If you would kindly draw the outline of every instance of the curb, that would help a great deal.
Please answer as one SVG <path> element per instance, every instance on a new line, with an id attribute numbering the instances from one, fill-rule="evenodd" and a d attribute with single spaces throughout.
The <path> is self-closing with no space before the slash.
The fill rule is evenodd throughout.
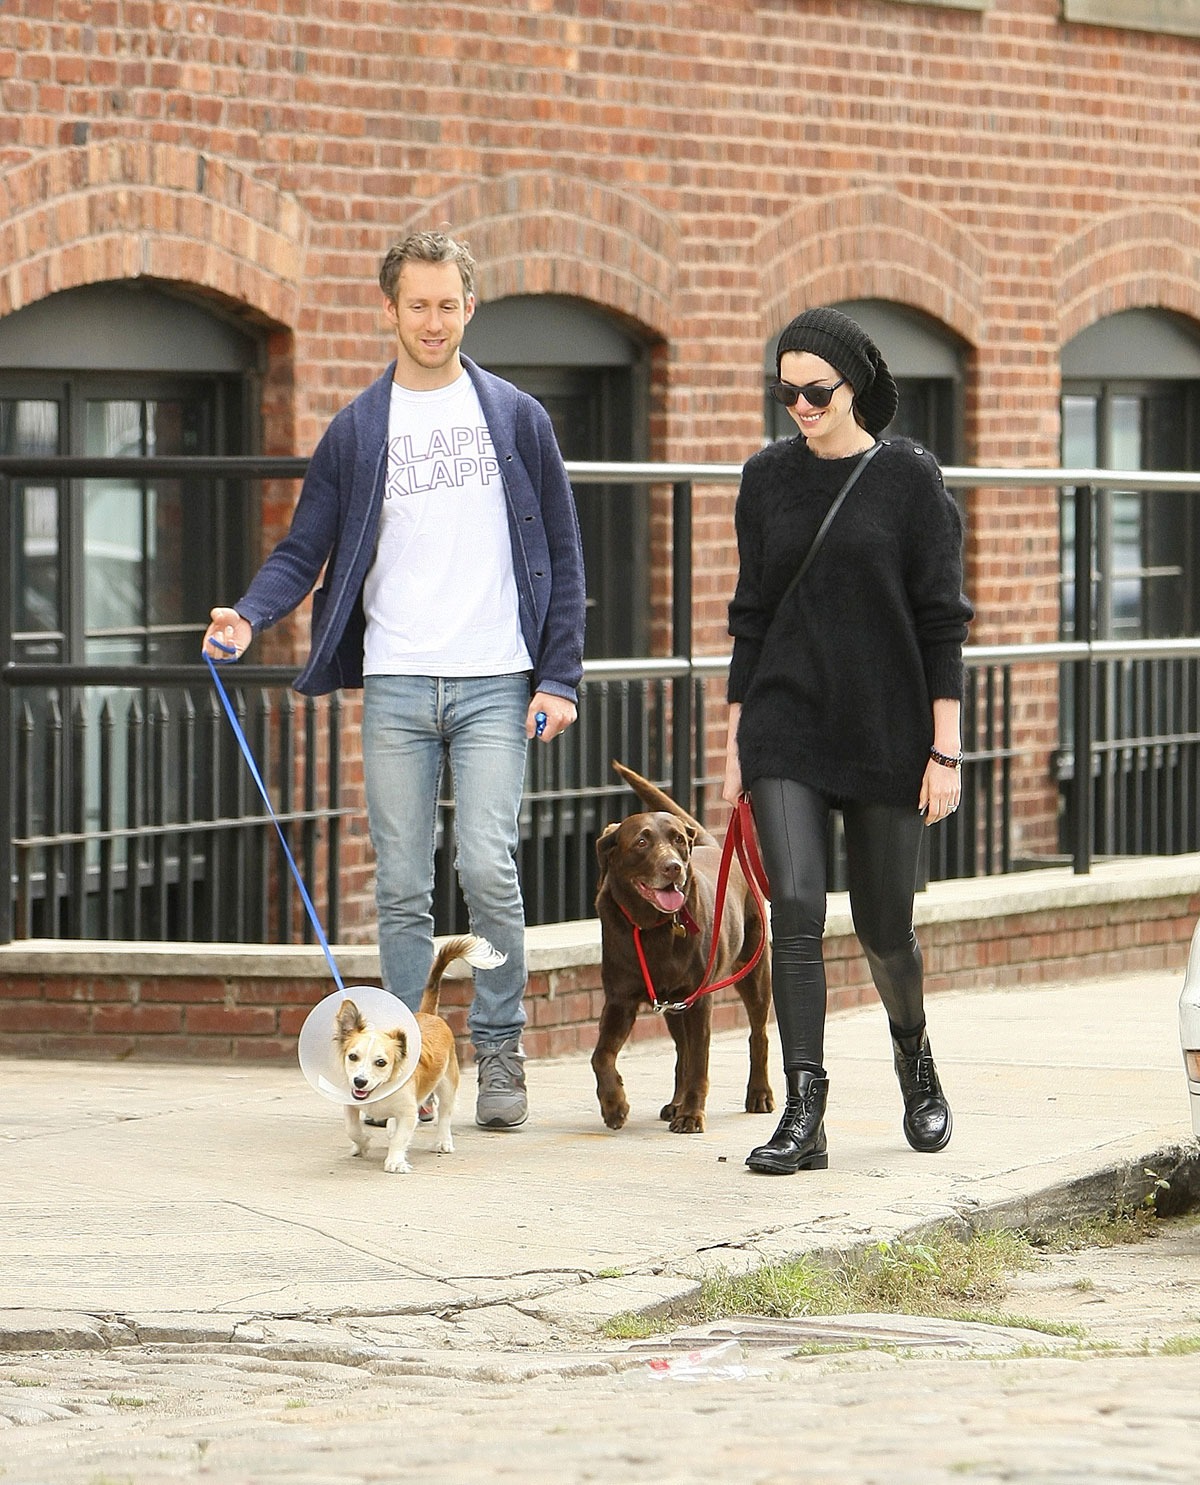
<path id="1" fill-rule="evenodd" d="M 1194 1141 L 1163 1145 L 1143 1157 L 1120 1161 L 1094 1172 L 1021 1197 L 978 1208 L 958 1208 L 958 1214 L 970 1232 L 999 1228 L 1038 1232 L 1072 1222 L 1152 1203 L 1159 1217 L 1173 1217 L 1200 1206 L 1200 1144 Z M 1169 1183 L 1165 1189 L 1157 1186 L 1160 1179 Z M 922 1225 L 925 1232 L 939 1223 Z"/>

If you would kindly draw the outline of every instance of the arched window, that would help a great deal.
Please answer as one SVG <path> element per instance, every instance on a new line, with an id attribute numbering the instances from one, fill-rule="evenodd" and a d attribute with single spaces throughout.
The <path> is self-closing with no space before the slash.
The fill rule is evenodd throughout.
<path id="1" fill-rule="evenodd" d="M 463 340 L 463 352 L 486 369 L 504 377 L 542 402 L 551 417 L 562 453 L 568 461 L 627 461 L 647 458 L 649 437 L 649 349 L 609 315 L 585 301 L 565 296 L 514 296 L 478 306 Z M 575 491 L 583 541 L 587 578 L 587 654 L 594 659 L 646 654 L 649 640 L 649 511 L 646 487 L 580 485 Z"/>
<path id="2" fill-rule="evenodd" d="M 248 452 L 256 441 L 257 378 L 261 347 L 247 330 L 196 303 L 148 285 L 115 283 L 63 291 L 0 320 L 0 452 L 8 454 L 182 455 Z M 214 596 L 241 590 L 250 554 L 249 513 L 241 493 L 174 480 L 120 479 L 56 483 L 32 478 L 19 483 L 12 503 L 10 540 L 15 558 L 13 632 L 16 658 L 48 661 L 112 663 L 191 659 Z"/>
<path id="3" fill-rule="evenodd" d="M 196 660 L 211 604 L 241 591 L 253 558 L 252 513 L 243 488 L 213 480 L 123 477 L 66 481 L 36 476 L 14 481 L 5 534 L 13 559 L 11 628 L 14 659 L 62 665 L 169 664 Z M 32 457 L 62 454 L 143 458 L 156 455 L 237 454 L 254 450 L 261 348 L 254 334 L 203 305 L 149 284 L 112 283 L 63 291 L 0 320 L 0 453 Z M 131 821 L 138 814 L 130 798 L 152 789 L 145 739 L 130 722 L 136 700 L 148 717 L 148 693 L 93 683 L 85 686 L 29 688 L 24 697 L 39 736 L 46 736 L 55 707 L 67 717 L 84 708 L 85 746 L 81 764 L 70 748 L 56 762 L 42 750 L 32 754 L 23 784 L 29 805 L 26 834 L 38 835 L 84 800 L 86 829 L 98 829 L 104 816 Z M 140 896 L 128 888 L 140 879 L 132 837 L 111 841 L 109 885 L 133 913 Z M 202 871 L 189 847 L 164 864 L 155 890 L 172 893 L 173 911 L 191 912 L 194 898 L 178 886 L 184 875 Z M 167 774 L 159 780 L 164 818 L 176 818 L 203 767 L 201 740 L 194 775 Z M 89 842 L 82 912 L 88 925 L 100 924 L 99 842 Z M 59 885 L 35 875 L 31 885 L 33 922 L 57 922 Z M 180 756 L 183 716 L 170 717 L 171 738 L 160 737 L 161 757 Z M 105 709 L 110 715 L 109 764 L 103 765 Z M 102 774 L 111 790 L 103 803 Z"/>
<path id="4" fill-rule="evenodd" d="M 868 299 L 838 303 L 836 307 L 858 322 L 880 348 L 898 386 L 901 406 L 888 432 L 910 437 L 930 449 L 943 464 L 957 463 L 961 456 L 963 361 L 961 345 L 949 332 L 921 312 L 882 300 Z M 764 399 L 766 438 L 791 437 L 796 432 L 794 421 L 768 391 Z M 778 334 L 767 343 L 764 365 L 766 387 L 774 380 Z"/>
<path id="5" fill-rule="evenodd" d="M 1075 336 L 1062 350 L 1061 457 L 1063 467 L 1160 471 L 1200 469 L 1200 327 L 1165 311 L 1138 309 L 1107 316 Z M 1181 494 L 1104 491 L 1098 497 L 1093 558 L 1095 633 L 1098 638 L 1160 638 L 1196 633 L 1200 624 L 1200 525 L 1193 500 Z M 1074 611 L 1074 505 L 1069 499 L 1062 502 L 1062 621 L 1064 632 L 1072 632 Z"/>

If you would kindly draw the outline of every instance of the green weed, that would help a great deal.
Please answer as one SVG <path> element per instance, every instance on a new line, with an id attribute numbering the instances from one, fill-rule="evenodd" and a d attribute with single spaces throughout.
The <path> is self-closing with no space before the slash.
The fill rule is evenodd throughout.
<path id="1" fill-rule="evenodd" d="M 1170 1184 L 1147 1167 L 1151 1188 L 1136 1206 L 1123 1206 L 1105 1216 L 1081 1219 L 1067 1226 L 1028 1232 L 999 1229 L 977 1232 L 965 1242 L 946 1228 L 916 1242 L 883 1241 L 832 1266 L 808 1258 L 764 1265 L 744 1275 L 714 1269 L 704 1278 L 698 1300 L 686 1310 L 659 1317 L 631 1314 L 616 1316 L 602 1329 L 612 1339 L 640 1339 L 683 1325 L 706 1323 L 737 1316 L 781 1318 L 872 1312 L 919 1315 L 1034 1330 L 1053 1336 L 1081 1340 L 1087 1335 L 1083 1327 L 1002 1313 L 999 1308 L 1012 1273 L 1037 1266 L 1039 1255 L 1146 1242 L 1165 1230 L 1156 1206 Z M 1165 1354 L 1187 1354 L 1200 1348 L 1200 1336 L 1181 1336 L 1166 1344 Z M 1170 1219 L 1173 1224 L 1200 1222 L 1200 1211 Z M 1082 1293 L 1094 1288 L 1093 1279 L 1079 1278 L 1074 1287 Z"/>
<path id="2" fill-rule="evenodd" d="M 1086 1336 L 1085 1328 L 1075 1323 L 1050 1321 L 1028 1316 L 992 1311 L 963 1311 L 947 1314 L 945 1318 L 1000 1327 L 1029 1330 L 1057 1337 L 1070 1337 L 1082 1339 Z"/>
<path id="3" fill-rule="evenodd" d="M 814 1342 L 803 1345 L 788 1352 L 789 1358 L 798 1358 L 830 1355 L 867 1350 L 876 1350 L 891 1351 L 895 1348 L 878 1345 L 870 1340 L 865 1339 L 854 1342 Z"/>
<path id="4" fill-rule="evenodd" d="M 1122 1207 L 1108 1215 L 1081 1219 L 1065 1226 L 1029 1233 L 1029 1240 L 1037 1250 L 1048 1252 L 1074 1252 L 1092 1248 L 1106 1248 L 1146 1242 L 1158 1235 L 1160 1220 L 1154 1208 L 1143 1205 L 1133 1208 Z"/>
<path id="5" fill-rule="evenodd" d="M 998 1230 L 975 1234 L 966 1244 L 944 1230 L 919 1243 L 884 1242 L 831 1268 L 807 1257 L 781 1264 L 767 1264 L 744 1275 L 716 1269 L 704 1278 L 698 1301 L 682 1314 L 656 1318 L 628 1314 L 615 1317 L 603 1329 L 613 1339 L 638 1339 L 678 1325 L 704 1323 L 739 1315 L 755 1315 L 776 1318 L 870 1312 L 965 1318 L 964 1306 L 978 1306 L 1001 1299 L 1006 1291 L 1005 1275 L 1037 1262 L 1028 1240 L 1019 1234 Z M 1008 1318 L 990 1323 L 1012 1324 Z"/>
<path id="6" fill-rule="evenodd" d="M 733 1274 L 717 1268 L 705 1276 L 697 1303 L 698 1319 L 713 1320 L 737 1314 L 751 1314 L 780 1318 L 808 1315 L 844 1313 L 847 1309 L 837 1275 L 811 1259 L 801 1259 L 783 1264 L 769 1264 L 744 1274 Z"/>
<path id="7" fill-rule="evenodd" d="M 671 1327 L 676 1322 L 665 1320 L 662 1316 L 651 1317 L 634 1312 L 623 1312 L 606 1321 L 601 1328 L 604 1335 L 611 1339 L 622 1340 L 638 1340 L 647 1338 Z"/>
<path id="8" fill-rule="evenodd" d="M 1141 1204 L 1143 1208 L 1152 1211 L 1157 1215 L 1157 1205 L 1161 1196 L 1170 1191 L 1170 1182 L 1166 1179 L 1159 1176 L 1156 1172 L 1149 1168 L 1143 1168 L 1143 1175 L 1151 1179 L 1152 1184 Z"/>
<path id="9" fill-rule="evenodd" d="M 1184 1335 L 1169 1338 L 1160 1346 L 1160 1353 L 1164 1355 L 1187 1355 L 1200 1352 L 1200 1335 Z"/>
<path id="10" fill-rule="evenodd" d="M 1031 1267 L 1037 1262 L 1027 1239 L 1020 1234 L 1000 1229 L 976 1233 L 965 1243 L 943 1230 L 922 1243 L 879 1243 L 874 1250 L 843 1264 L 837 1274 L 852 1309 L 951 1317 L 964 1304 L 979 1304 L 1001 1299 L 1007 1291 L 1007 1276 L 1017 1270 Z"/>

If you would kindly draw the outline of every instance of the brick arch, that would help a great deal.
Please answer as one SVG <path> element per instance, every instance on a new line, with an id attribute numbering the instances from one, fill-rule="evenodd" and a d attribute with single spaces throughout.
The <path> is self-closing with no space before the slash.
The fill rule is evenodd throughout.
<path id="1" fill-rule="evenodd" d="M 1057 290 L 1060 346 L 1091 324 L 1128 308 L 1157 308 L 1176 311 L 1200 322 L 1200 217 L 1173 208 L 1147 207 L 1116 214 L 1095 222 L 1061 245 L 1052 262 Z"/>
<path id="2" fill-rule="evenodd" d="M 979 309 L 987 257 L 975 239 L 938 213 L 891 191 L 850 192 L 805 203 L 762 233 L 754 246 L 760 273 L 764 343 L 801 308 L 800 294 L 806 305 L 876 297 L 920 309 L 958 334 L 969 346 L 979 344 Z"/>
<path id="3" fill-rule="evenodd" d="M 670 333 L 681 244 L 679 231 L 670 217 L 650 207 L 642 198 L 592 182 L 547 172 L 527 172 L 463 185 L 421 208 L 404 225 L 404 232 L 446 227 L 468 241 L 480 265 L 480 298 L 493 299 L 521 294 L 561 294 L 579 297 L 605 307 L 666 339 Z"/>
<path id="4" fill-rule="evenodd" d="M 105 142 L 47 153 L 0 174 L 0 265 L 0 316 L 61 290 L 104 281 L 149 277 L 188 285 L 235 304 L 243 315 L 274 328 L 292 328 L 297 323 L 301 277 L 309 230 L 308 213 L 292 198 L 231 165 L 183 147 L 145 142 Z"/>

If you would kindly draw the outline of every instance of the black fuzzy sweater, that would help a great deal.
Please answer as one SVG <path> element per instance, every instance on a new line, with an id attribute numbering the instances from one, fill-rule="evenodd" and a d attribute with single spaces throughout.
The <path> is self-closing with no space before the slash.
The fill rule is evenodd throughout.
<path id="1" fill-rule="evenodd" d="M 735 515 L 741 569 L 728 617 L 734 644 L 728 686 L 729 701 L 743 703 L 737 740 L 744 788 L 767 776 L 797 780 L 841 800 L 916 805 L 932 741 L 932 700 L 962 697 L 962 648 L 973 611 L 962 591 L 961 520 L 932 456 L 905 438 L 886 441 L 848 495 L 811 566 L 777 615 L 777 607 L 831 504 L 859 457 L 820 459 L 800 436 L 765 447 L 745 464 Z"/>

